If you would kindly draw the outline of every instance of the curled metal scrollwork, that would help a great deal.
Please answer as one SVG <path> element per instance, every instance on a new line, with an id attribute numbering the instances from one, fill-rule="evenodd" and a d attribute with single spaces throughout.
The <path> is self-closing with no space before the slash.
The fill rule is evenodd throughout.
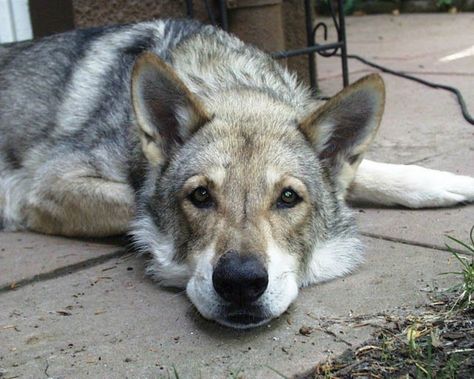
<path id="1" fill-rule="evenodd" d="M 321 46 L 317 42 L 316 38 L 318 33 L 318 30 L 323 29 L 323 38 L 326 42 L 328 38 L 328 25 L 324 22 L 318 22 L 314 28 L 312 34 L 315 47 L 316 46 Z M 336 16 L 336 12 L 334 8 L 332 0 L 328 0 L 328 5 L 331 17 L 338 35 L 338 40 L 340 40 L 340 30 L 338 22 Z M 339 51 L 340 47 L 334 47 L 336 48 L 325 50 L 321 50 L 315 51 L 320 55 L 324 57 L 330 57 L 335 55 Z M 341 11 L 343 10 L 338 10 Z"/>

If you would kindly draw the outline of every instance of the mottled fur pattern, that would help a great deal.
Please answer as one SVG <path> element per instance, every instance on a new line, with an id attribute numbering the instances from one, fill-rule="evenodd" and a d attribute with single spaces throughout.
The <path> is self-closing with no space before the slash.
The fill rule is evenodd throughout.
<path id="1" fill-rule="evenodd" d="M 353 217 L 345 202 L 346 194 L 382 203 L 422 206 L 445 205 L 474 199 L 474 183 L 471 178 L 457 177 L 456 197 L 426 189 L 421 180 L 428 171 L 416 172 L 418 182 L 411 177 L 410 187 L 424 202 L 410 201 L 404 191 L 405 179 L 398 177 L 395 191 L 386 186 L 399 166 L 377 174 L 383 180 L 375 185 L 373 172 L 386 166 L 361 160 L 376 132 L 383 112 L 384 92 L 382 79 L 374 74 L 351 86 L 325 104 L 311 97 L 308 88 L 263 52 L 218 29 L 190 21 L 163 20 L 122 26 L 80 30 L 0 49 L 0 219 L 7 230 L 28 229 L 44 233 L 71 236 L 104 236 L 130 232 L 136 250 L 152 255 L 147 271 L 151 277 L 167 286 L 185 287 L 188 295 L 203 316 L 233 327 L 253 327 L 281 314 L 295 298 L 300 287 L 346 275 L 362 261 L 362 247 L 357 235 Z M 268 273 L 268 286 L 262 296 L 252 304 L 241 308 L 224 301 L 213 288 L 212 275 L 218 259 L 231 250 L 257 257 Z M 205 207 L 197 206 L 190 197 L 197 188 L 205 188 L 213 200 Z M 297 194 L 298 202 L 286 208 L 279 199 L 287 188 Z M 438 188 L 443 185 L 435 172 L 430 174 Z M 360 163 L 361 175 L 354 177 Z"/>

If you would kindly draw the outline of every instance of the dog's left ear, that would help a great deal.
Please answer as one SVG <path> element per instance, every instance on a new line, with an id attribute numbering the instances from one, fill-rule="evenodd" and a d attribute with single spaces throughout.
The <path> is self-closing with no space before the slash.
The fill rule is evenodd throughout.
<path id="1" fill-rule="evenodd" d="M 157 166 L 168 160 L 173 150 L 179 146 L 210 119 L 199 102 L 179 78 L 172 68 L 154 54 L 144 53 L 137 60 L 133 68 L 131 93 L 133 106 L 138 125 L 138 129 L 143 151 L 150 164 Z"/>
<path id="2" fill-rule="evenodd" d="M 339 194 L 343 196 L 354 178 L 358 166 L 369 145 L 373 140 L 380 124 L 385 102 L 385 93 L 383 79 L 377 74 L 372 74 L 361 79 L 344 89 L 301 122 L 299 128 L 315 148 L 323 165 L 327 167 L 339 188 Z"/>

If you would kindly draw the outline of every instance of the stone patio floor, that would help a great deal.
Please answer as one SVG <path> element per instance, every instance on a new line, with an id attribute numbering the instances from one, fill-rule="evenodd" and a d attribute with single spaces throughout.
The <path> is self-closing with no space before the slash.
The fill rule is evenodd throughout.
<path id="1" fill-rule="evenodd" d="M 355 275 L 302 290 L 298 299 L 285 314 L 260 329 L 249 331 L 234 331 L 201 319 L 183 293 L 160 289 L 143 274 L 144 261 L 126 252 L 119 240 L 87 241 L 45 236 L 31 233 L 0 233 L 0 378 L 147 378 L 174 377 L 174 368 L 181 378 L 263 378 L 280 378 L 275 370 L 289 377 L 309 369 L 318 362 L 359 344 L 370 337 L 375 324 L 383 322 L 383 315 L 416 312 L 419 306 L 428 303 L 431 291 L 446 288 L 454 283 L 455 277 L 438 275 L 456 268 L 456 262 L 444 246 L 446 233 L 464 239 L 474 224 L 474 204 L 446 209 L 415 210 L 369 207 L 356 209 L 360 229 L 367 248 L 366 262 Z M 474 55 L 449 61 L 442 58 L 472 47 L 474 43 L 474 13 L 457 14 L 348 17 L 347 22 L 349 53 L 359 54 L 380 64 L 412 73 L 426 79 L 455 86 L 461 90 L 472 113 L 474 113 Z M 474 126 L 464 121 L 453 95 L 383 73 L 387 88 L 387 105 L 381 131 L 369 154 L 369 158 L 386 162 L 412 163 L 474 176 Z M 337 58 L 317 58 L 322 91 L 331 94 L 341 87 L 340 68 Z M 374 70 L 350 60 L 350 80 L 354 80 Z M 314 331 L 306 336 L 299 333 L 301 326 L 313 327 Z M 334 320 L 329 328 L 320 326 L 326 320 Z M 357 324 L 359 316 L 372 321 Z"/>

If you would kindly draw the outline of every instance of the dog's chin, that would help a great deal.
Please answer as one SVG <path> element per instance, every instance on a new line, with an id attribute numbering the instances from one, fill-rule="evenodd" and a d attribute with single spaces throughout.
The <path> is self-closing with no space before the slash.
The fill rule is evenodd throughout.
<path id="1" fill-rule="evenodd" d="M 253 304 L 239 306 L 228 303 L 219 298 L 212 290 L 210 286 L 202 286 L 196 285 L 196 281 L 192 279 L 188 284 L 187 289 L 188 296 L 193 304 L 201 315 L 206 319 L 234 329 L 249 329 L 257 327 L 267 323 L 272 319 L 278 315 L 271 311 L 266 304 L 259 301 Z"/>
<path id="2" fill-rule="evenodd" d="M 213 319 L 218 323 L 231 328 L 238 329 L 249 329 L 258 327 L 263 325 L 269 322 L 273 317 L 269 316 L 261 307 L 256 307 L 237 309 L 230 309 L 224 306 L 220 314 Z"/>

